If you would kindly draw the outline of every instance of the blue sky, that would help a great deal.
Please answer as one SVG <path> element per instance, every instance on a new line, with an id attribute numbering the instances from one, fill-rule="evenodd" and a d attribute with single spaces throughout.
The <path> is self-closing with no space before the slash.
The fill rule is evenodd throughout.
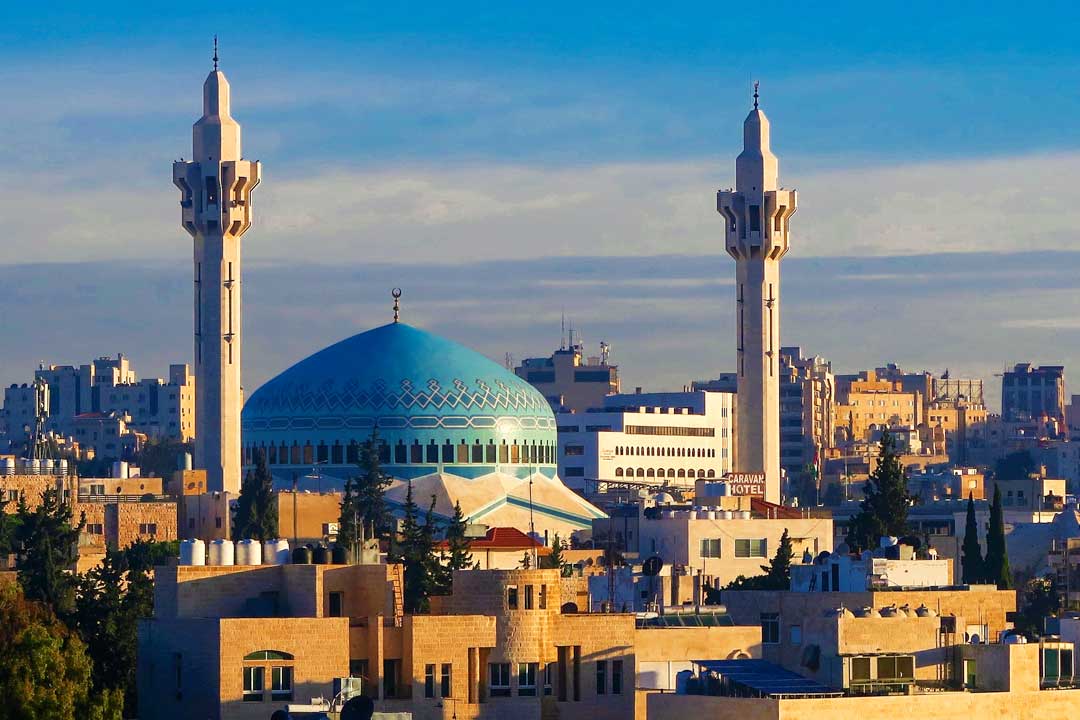
<path id="1" fill-rule="evenodd" d="M 893 360 L 986 375 L 1006 361 L 1065 362 L 1080 360 L 1080 340 L 1071 317 L 1042 318 L 1049 301 L 1074 309 L 1051 264 L 1026 262 L 1024 252 L 1080 252 L 1075 194 L 1080 177 L 1079 9 L 1068 3 L 1044 3 L 1031 10 L 1008 3 L 781 3 L 738 9 L 710 3 L 446 3 L 260 4 L 113 3 L 106 12 L 82 3 L 10 4 L 0 11 L 0 78 L 8 99 L 0 121 L 0 210 L 7 229 L 0 264 L 37 272 L 38 264 L 104 262 L 147 277 L 171 266 L 183 288 L 190 243 L 178 227 L 169 163 L 187 152 L 215 31 L 249 157 L 264 161 L 265 182 L 256 192 L 257 226 L 245 239 L 250 297 L 264 297 L 252 283 L 290 266 L 310 281 L 310 264 L 354 268 L 390 288 L 405 276 L 431 324 L 448 302 L 437 281 L 447 273 L 484 292 L 474 267 L 542 268 L 546 288 L 580 265 L 593 272 L 589 286 L 535 295 L 548 321 L 567 307 L 594 335 L 627 350 L 627 380 L 658 389 L 724 368 L 731 344 L 713 336 L 730 311 L 720 291 L 713 321 L 676 327 L 656 321 L 669 299 L 660 279 L 634 287 L 634 323 L 596 310 L 628 292 L 608 273 L 656 257 L 716 258 L 721 244 L 711 193 L 731 181 L 752 79 L 760 79 L 784 182 L 801 190 L 793 246 L 784 281 L 803 288 L 798 272 L 840 273 L 845 266 L 874 262 L 874 277 L 918 275 L 924 284 L 890 281 L 854 288 L 886 305 L 898 328 L 866 348 L 866 336 L 816 333 L 803 308 L 784 307 L 785 336 L 847 369 Z M 175 308 L 126 300 L 144 322 L 118 323 L 124 276 L 101 272 L 79 277 L 80 296 L 96 311 L 79 322 L 87 347 L 57 347 L 48 331 L 14 320 L 41 309 L 35 292 L 0 293 L 0 332 L 21 342 L 0 354 L 0 382 L 23 380 L 37 361 L 78 362 L 101 352 L 127 351 L 146 375 L 191 355 L 187 326 Z M 286 351 L 249 326 L 248 378 L 253 385 L 322 344 L 382 320 L 379 294 L 356 294 L 348 325 L 325 327 L 319 313 L 339 288 L 323 285 L 288 308 L 298 321 Z M 549 351 L 551 328 L 525 334 L 480 323 L 459 337 L 495 357 Z M 980 341 L 966 347 L 920 322 L 928 284 L 947 286 L 939 301 L 960 309 Z M 827 304 L 830 319 L 861 302 L 850 283 L 833 281 L 804 297 Z M 664 348 L 710 348 L 698 364 L 665 360 Z M 1015 269 L 1028 295 L 999 296 Z M 536 313 L 515 298 L 515 326 Z M 955 276 L 977 266 L 988 286 Z M 169 343 L 146 328 L 167 318 Z M 720 257 L 713 263 L 719 283 L 733 271 Z M 61 338 L 74 315 L 57 313 Z M 91 347 L 93 337 L 108 337 L 110 348 Z"/>

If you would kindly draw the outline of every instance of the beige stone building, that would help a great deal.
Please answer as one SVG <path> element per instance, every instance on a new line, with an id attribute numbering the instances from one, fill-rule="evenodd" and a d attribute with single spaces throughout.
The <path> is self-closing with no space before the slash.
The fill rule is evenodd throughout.
<path id="1" fill-rule="evenodd" d="M 564 346 L 547 358 L 529 358 L 513 369 L 515 374 L 528 382 L 544 395 L 555 413 L 564 412 L 583 413 L 590 409 L 603 406 L 605 396 L 621 392 L 617 365 L 609 364 L 606 344 L 601 343 L 601 355 L 586 357 L 584 347 L 581 343 L 575 344 L 571 335 L 570 347 Z"/>
<path id="2" fill-rule="evenodd" d="M 280 565 L 255 567 L 165 567 L 156 569 L 154 617 L 141 622 L 138 679 L 141 707 L 150 708 L 147 718 L 264 718 L 290 703 L 307 704 L 313 697 L 331 698 L 350 675 L 375 702 L 377 710 L 410 712 L 419 720 L 442 718 L 644 718 L 643 682 L 655 689 L 673 688 L 673 677 L 703 653 L 711 657 L 760 657 L 760 630 L 756 627 L 638 624 L 632 614 L 579 613 L 568 601 L 579 597 L 579 578 L 562 578 L 556 570 L 474 570 L 455 573 L 453 595 L 433 599 L 430 614 L 413 615 L 402 612 L 401 567 L 393 565 Z"/>
<path id="3" fill-rule="evenodd" d="M 835 414 L 837 434 L 849 443 L 867 440 L 872 428 L 916 428 L 923 422 L 924 396 L 920 391 L 905 391 L 899 381 L 878 378 L 875 371 L 865 371 L 857 378 L 837 382 L 837 405 Z"/>

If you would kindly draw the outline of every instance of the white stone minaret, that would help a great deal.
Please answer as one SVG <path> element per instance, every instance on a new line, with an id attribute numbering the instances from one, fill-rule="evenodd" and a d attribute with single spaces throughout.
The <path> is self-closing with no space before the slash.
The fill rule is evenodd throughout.
<path id="1" fill-rule="evenodd" d="M 215 37 L 214 68 L 203 84 L 203 115 L 193 126 L 193 160 L 173 163 L 173 183 L 181 189 L 182 226 L 194 237 L 194 323 L 196 394 L 195 469 L 206 469 L 208 491 L 239 492 L 241 465 L 240 422 L 243 401 L 241 379 L 241 237 L 252 224 L 251 190 L 260 182 L 261 163 L 242 160 L 240 126 L 230 115 L 230 88 L 224 74 L 218 70 L 217 46 Z"/>
<path id="2" fill-rule="evenodd" d="M 737 334 L 737 398 L 735 467 L 737 472 L 764 473 L 766 477 L 766 501 L 780 503 L 780 461 L 779 446 L 780 260 L 789 250 L 789 220 L 797 205 L 796 191 L 777 188 L 778 161 L 769 148 L 770 132 L 768 119 L 759 108 L 757 86 L 755 82 L 754 106 L 744 122 L 744 147 L 736 162 L 736 189 L 717 192 L 717 209 L 726 222 L 726 251 L 736 260 Z"/>

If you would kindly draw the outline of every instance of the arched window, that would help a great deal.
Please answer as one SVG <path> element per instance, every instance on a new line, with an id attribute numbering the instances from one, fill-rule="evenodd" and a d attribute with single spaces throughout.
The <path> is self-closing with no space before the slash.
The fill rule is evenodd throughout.
<path id="1" fill-rule="evenodd" d="M 710 468 L 707 472 L 707 478 L 715 478 L 715 470 Z"/>
<path id="2" fill-rule="evenodd" d="M 442 446 L 442 462 L 446 464 L 454 463 L 454 446 L 448 438 Z"/>
<path id="3" fill-rule="evenodd" d="M 705 472 L 702 468 L 697 471 L 697 477 L 700 478 L 704 478 L 705 476 Z"/>
<path id="4" fill-rule="evenodd" d="M 680 468 L 677 472 L 677 477 L 681 478 L 685 478 L 686 474 L 685 470 Z"/>
<path id="5" fill-rule="evenodd" d="M 423 448 L 418 439 L 415 439 L 410 447 L 410 464 L 419 464 L 423 463 Z"/>
<path id="6" fill-rule="evenodd" d="M 676 469 L 670 468 L 667 471 L 667 477 L 671 478 L 675 478 L 676 477 L 675 470 Z"/>
<path id="7" fill-rule="evenodd" d="M 431 439 L 426 447 L 426 459 L 427 463 L 435 464 L 439 462 L 439 447 L 435 440 Z"/>
<path id="8" fill-rule="evenodd" d="M 616 469 L 615 467 L 615 476 L 618 477 L 623 477 L 623 470 L 621 467 L 617 467 Z"/>
<path id="9" fill-rule="evenodd" d="M 497 460 L 497 448 L 494 443 L 494 440 L 489 440 L 489 444 L 485 448 L 485 462 L 489 464 L 494 464 Z"/>
<path id="10" fill-rule="evenodd" d="M 649 468 L 646 472 L 646 477 L 655 477 L 655 472 L 653 468 Z"/>
<path id="11" fill-rule="evenodd" d="M 636 477 L 644 477 L 645 473 L 644 469 L 639 467 L 636 471 Z"/>
<path id="12" fill-rule="evenodd" d="M 405 464 L 407 461 L 407 451 L 403 440 L 398 440 L 394 453 L 394 464 Z"/>
<path id="13" fill-rule="evenodd" d="M 244 661 L 257 660 L 294 660 L 294 655 L 282 651 L 268 650 L 261 650 L 249 654 L 244 657 Z"/>

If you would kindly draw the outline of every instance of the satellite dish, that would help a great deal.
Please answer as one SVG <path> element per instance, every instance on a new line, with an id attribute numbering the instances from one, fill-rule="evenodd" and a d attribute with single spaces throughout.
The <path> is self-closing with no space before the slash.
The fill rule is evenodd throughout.
<path id="1" fill-rule="evenodd" d="M 663 566 L 663 561 L 661 557 L 657 556 L 651 556 L 643 562 L 642 569 L 643 576 L 658 576 Z"/>

